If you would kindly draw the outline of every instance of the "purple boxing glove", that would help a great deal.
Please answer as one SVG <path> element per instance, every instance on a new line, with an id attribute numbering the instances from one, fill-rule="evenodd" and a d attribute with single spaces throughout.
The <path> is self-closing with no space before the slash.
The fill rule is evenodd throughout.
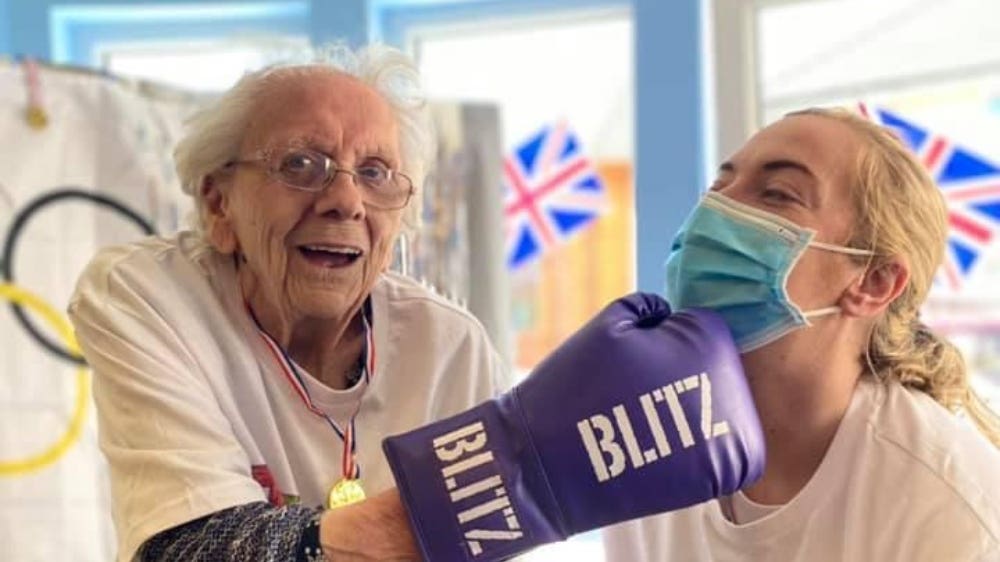
<path id="1" fill-rule="evenodd" d="M 754 482 L 763 473 L 765 454 L 763 434 L 733 338 L 720 316 L 706 310 L 670 311 L 668 304 L 657 295 L 636 293 L 613 302 L 543 361 L 526 380 L 506 394 L 457 415 L 384 441 L 383 445 L 423 555 L 427 561 L 500 561 L 545 543 L 618 522 L 693 505 L 735 491 Z"/>

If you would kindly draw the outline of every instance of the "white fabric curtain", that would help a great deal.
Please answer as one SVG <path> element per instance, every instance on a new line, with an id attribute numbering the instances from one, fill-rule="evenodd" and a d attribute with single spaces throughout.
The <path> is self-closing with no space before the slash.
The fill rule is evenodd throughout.
<path id="1" fill-rule="evenodd" d="M 163 234 L 177 229 L 189 207 L 174 175 L 171 151 L 179 135 L 183 118 L 195 108 L 198 99 L 96 74 L 42 66 L 38 67 L 38 92 L 48 123 L 42 129 L 31 128 L 25 115 L 29 100 L 25 65 L 0 62 L 0 236 L 5 236 L 14 218 L 37 197 L 56 190 L 71 188 L 110 195 L 152 223 Z M 48 352 L 28 335 L 6 303 L 0 303 L 0 468 L 0 510 L 0 544 L 4 545 L 4 559 L 22 561 L 65 559 L 100 562 L 113 559 L 113 529 L 109 511 L 107 471 L 97 446 L 93 402 L 86 400 L 87 415 L 81 434 L 50 464 L 12 470 L 11 462 L 28 459 L 55 444 L 67 430 L 75 410 L 78 390 L 74 366 Z M 63 315 L 77 276 L 97 248 L 143 237 L 142 230 L 116 212 L 79 200 L 64 200 L 42 208 L 29 219 L 19 237 L 12 262 L 18 286 L 40 296 Z M 36 314 L 31 320 L 55 341 L 56 336 Z"/>

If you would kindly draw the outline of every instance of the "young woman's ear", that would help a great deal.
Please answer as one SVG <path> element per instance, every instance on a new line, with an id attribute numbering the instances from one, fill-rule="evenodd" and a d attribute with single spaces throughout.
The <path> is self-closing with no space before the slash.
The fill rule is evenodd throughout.
<path id="1" fill-rule="evenodd" d="M 858 280 L 848 288 L 841 299 L 840 305 L 843 313 L 859 317 L 872 317 L 878 315 L 888 308 L 891 304 L 905 289 L 909 281 L 909 269 L 906 263 L 899 259 L 894 258 L 877 265 L 869 266 Z"/>
<path id="2" fill-rule="evenodd" d="M 235 233 L 228 215 L 228 191 L 224 190 L 218 177 L 214 173 L 205 176 L 200 187 L 200 191 L 203 203 L 204 223 L 206 237 L 209 243 L 219 252 L 228 255 L 234 253 L 237 249 L 238 245 Z"/>

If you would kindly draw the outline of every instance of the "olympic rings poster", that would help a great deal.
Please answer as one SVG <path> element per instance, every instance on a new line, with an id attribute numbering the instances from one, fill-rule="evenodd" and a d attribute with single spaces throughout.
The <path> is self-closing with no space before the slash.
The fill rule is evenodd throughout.
<path id="1" fill-rule="evenodd" d="M 168 234 L 180 228 L 190 207 L 173 172 L 172 149 L 180 135 L 184 118 L 196 109 L 195 100 L 151 95 L 112 78 L 39 66 L 37 80 L 45 119 L 28 121 L 26 109 L 31 94 L 24 89 L 24 68 L 21 64 L 0 62 L 0 83 L 19 86 L 0 89 L 0 138 L 11 139 L 0 153 L 0 528 L 4 528 L 3 560 L 67 559 L 100 562 L 114 559 L 114 533 L 111 520 L 107 468 L 98 446 L 90 373 L 79 352 L 65 311 L 77 278 L 99 247 L 134 241 L 153 233 Z"/>

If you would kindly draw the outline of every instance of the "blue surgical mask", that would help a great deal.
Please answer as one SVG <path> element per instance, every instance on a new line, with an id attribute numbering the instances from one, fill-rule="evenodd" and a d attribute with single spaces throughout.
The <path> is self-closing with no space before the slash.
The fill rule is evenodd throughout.
<path id="1" fill-rule="evenodd" d="M 748 352 L 772 342 L 795 329 L 811 325 L 808 319 L 840 312 L 835 306 L 804 312 L 790 300 L 786 287 L 791 270 L 808 247 L 863 257 L 873 255 L 871 251 L 815 242 L 816 231 L 802 227 L 780 216 L 741 203 L 715 192 L 706 195 L 681 227 L 673 242 L 667 264 L 666 296 L 672 308 L 708 308 L 721 314 L 728 324 L 741 351 Z"/>

